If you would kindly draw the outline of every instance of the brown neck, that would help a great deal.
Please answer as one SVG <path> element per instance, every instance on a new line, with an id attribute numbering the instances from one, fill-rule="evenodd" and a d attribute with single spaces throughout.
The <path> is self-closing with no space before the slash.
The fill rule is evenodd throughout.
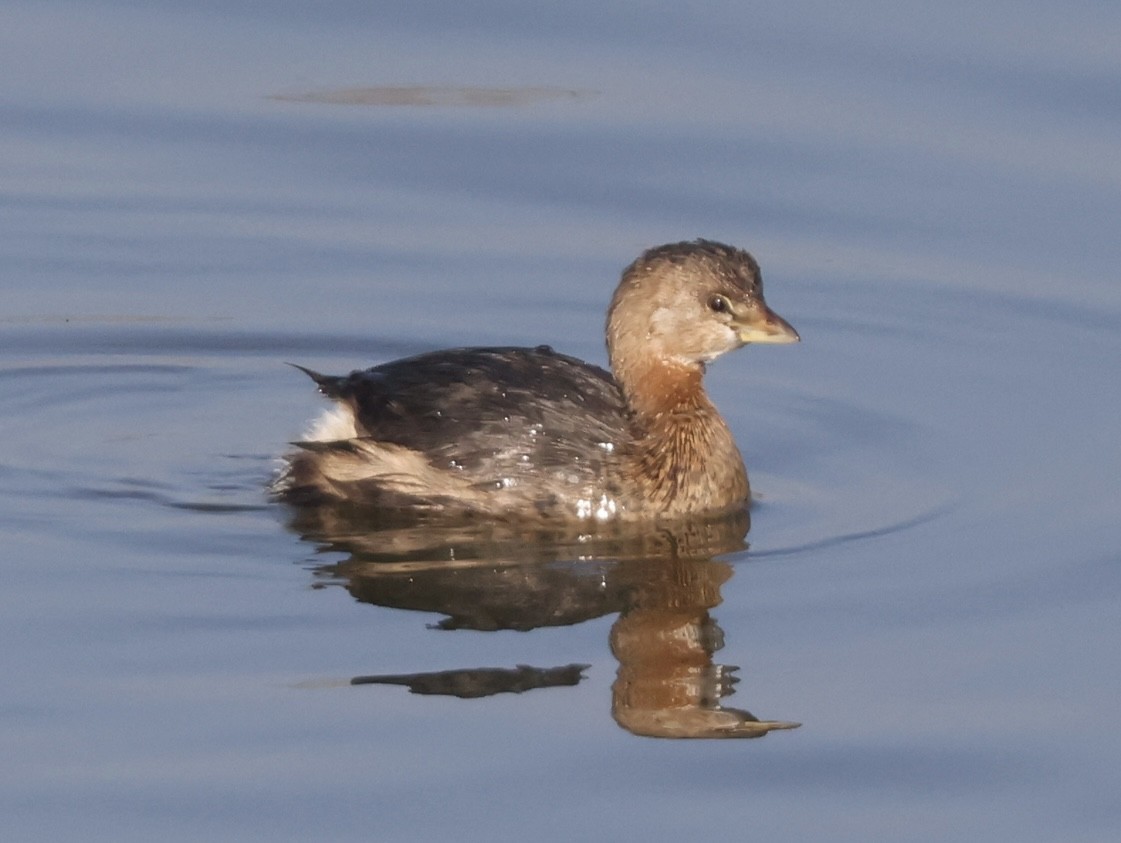
<path id="1" fill-rule="evenodd" d="M 629 406 L 643 426 L 656 426 L 659 420 L 667 415 L 693 412 L 702 407 L 712 408 L 703 387 L 704 365 L 699 363 L 692 364 L 653 360 L 635 364 L 618 373 L 618 377 Z"/>
<path id="2" fill-rule="evenodd" d="M 744 504 L 748 496 L 748 484 L 742 458 L 730 431 L 703 389 L 704 364 L 680 364 L 663 361 L 643 361 L 642 365 L 619 372 L 622 387 L 634 416 L 637 439 L 640 445 L 638 470 L 651 504 L 666 514 L 677 515 L 703 511 L 734 509 Z"/>

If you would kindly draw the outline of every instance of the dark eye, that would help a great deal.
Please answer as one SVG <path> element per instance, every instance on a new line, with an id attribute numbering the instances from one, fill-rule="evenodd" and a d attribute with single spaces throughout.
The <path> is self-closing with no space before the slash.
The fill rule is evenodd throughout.
<path id="1" fill-rule="evenodd" d="M 725 297 L 718 295 L 713 295 L 708 301 L 708 306 L 714 313 L 722 313 L 727 312 L 730 308 L 729 302 Z"/>

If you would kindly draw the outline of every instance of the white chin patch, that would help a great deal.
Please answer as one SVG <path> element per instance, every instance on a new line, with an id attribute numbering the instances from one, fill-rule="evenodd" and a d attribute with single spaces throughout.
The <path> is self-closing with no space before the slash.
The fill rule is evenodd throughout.
<path id="1" fill-rule="evenodd" d="M 353 412 L 347 406 L 337 406 L 327 410 L 317 419 L 313 423 L 304 438 L 308 441 L 335 441 L 352 439 L 358 437 Z"/>

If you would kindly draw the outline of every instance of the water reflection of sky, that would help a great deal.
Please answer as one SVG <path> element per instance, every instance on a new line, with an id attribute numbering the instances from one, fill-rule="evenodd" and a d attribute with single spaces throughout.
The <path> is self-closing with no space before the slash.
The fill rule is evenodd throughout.
<path id="1" fill-rule="evenodd" d="M 1104 840 L 1120 822 L 1112 780 L 1121 747 L 1108 726 L 1121 688 L 1107 655 L 1117 649 L 1120 349 L 1120 12 L 1104 4 L 634 4 L 555 6 L 258 2 L 92 3 L 6 2 L 0 37 L 0 255 L 0 434 L 0 525 L 7 546 L 0 614 L 8 692 L 0 709 L 5 815 L 15 836 L 308 839 L 534 836 L 551 839 L 757 834 L 779 840 L 852 839 Z M 738 436 L 759 494 L 746 553 L 732 549 L 671 576 L 604 551 L 587 566 L 480 568 L 484 598 L 509 588 L 540 603 L 580 594 L 603 609 L 568 626 L 439 629 L 439 603 L 405 606 L 364 598 L 360 547 L 296 529 L 260 495 L 273 458 L 320 407 L 286 359 L 332 372 L 448 344 L 543 342 L 602 363 L 602 310 L 618 270 L 649 244 L 703 235 L 752 248 L 763 267 L 769 301 L 803 333 L 797 349 L 749 349 L 711 367 L 710 390 Z M 804 725 L 750 742 L 638 740 L 620 710 L 647 724 L 667 683 L 705 717 L 718 705 Z M 520 690 L 462 698 L 345 682 L 374 676 Z"/>

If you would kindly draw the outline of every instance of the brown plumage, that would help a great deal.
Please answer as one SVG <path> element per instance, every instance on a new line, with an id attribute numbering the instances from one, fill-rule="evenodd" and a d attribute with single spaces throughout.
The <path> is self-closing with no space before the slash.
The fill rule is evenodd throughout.
<path id="1" fill-rule="evenodd" d="M 798 341 L 797 332 L 764 304 L 759 267 L 747 252 L 700 239 L 650 249 L 625 270 L 607 313 L 607 346 L 613 374 L 548 348 L 472 348 L 432 352 L 334 378 L 303 369 L 338 406 L 292 454 L 273 488 L 280 498 L 299 505 L 342 501 L 396 513 L 609 521 L 723 513 L 745 506 L 749 499 L 748 477 L 733 436 L 702 387 L 706 363 L 749 342 L 785 343 Z"/>

